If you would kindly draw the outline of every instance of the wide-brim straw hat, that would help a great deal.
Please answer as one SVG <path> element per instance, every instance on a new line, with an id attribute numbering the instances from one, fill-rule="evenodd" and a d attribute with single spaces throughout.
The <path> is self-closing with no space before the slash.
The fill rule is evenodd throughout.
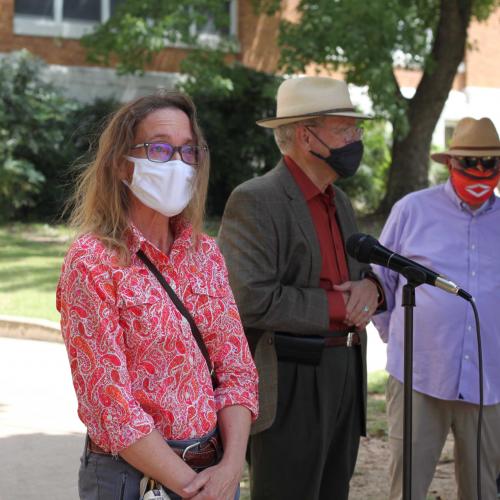
<path id="1" fill-rule="evenodd" d="M 341 116 L 368 119 L 373 117 L 356 112 L 351 101 L 346 82 L 326 77 L 298 77 L 285 80 L 279 87 L 277 93 L 277 109 L 275 117 L 263 119 L 256 122 L 260 127 L 273 128 L 319 116 Z"/>
<path id="2" fill-rule="evenodd" d="M 431 157 L 434 161 L 441 163 L 446 164 L 449 156 L 469 156 L 473 157 L 490 156 L 500 156 L 500 139 L 493 123 L 489 118 L 482 118 L 478 120 L 470 117 L 466 117 L 459 121 L 452 136 L 448 150 L 443 152 L 432 154 Z"/>

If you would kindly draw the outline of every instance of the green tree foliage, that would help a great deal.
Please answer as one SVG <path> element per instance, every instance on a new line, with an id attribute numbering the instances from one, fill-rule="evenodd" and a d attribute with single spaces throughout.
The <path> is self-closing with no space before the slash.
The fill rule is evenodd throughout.
<path id="1" fill-rule="evenodd" d="M 56 146 L 52 156 L 46 159 L 43 169 L 48 180 L 37 197 L 35 205 L 25 216 L 31 217 L 35 216 L 37 220 L 58 220 L 62 212 L 67 198 L 73 190 L 77 171 L 75 165 L 84 165 L 90 161 L 96 149 L 100 134 L 109 117 L 118 107 L 120 103 L 113 99 L 99 99 L 88 104 L 72 101 L 69 111 L 66 115 L 61 129 L 62 135 L 61 144 Z"/>
<path id="2" fill-rule="evenodd" d="M 393 72 L 395 57 L 406 67 L 419 68 L 425 60 L 431 47 L 430 38 L 436 26 L 439 9 L 439 1 L 387 0 L 375 0 L 368 2 L 361 0 L 339 0 L 332 2 L 317 0 L 300 0 L 298 7 L 300 22 L 294 23 L 284 20 L 280 25 L 279 42 L 281 50 L 280 66 L 289 73 L 303 72 L 309 64 L 314 63 L 333 71 L 343 69 L 349 82 L 361 86 L 369 84 L 369 92 L 376 114 L 398 124 L 402 133 L 407 124 L 405 104 L 396 99 L 398 89 Z M 272 15 L 279 8 L 280 2 L 276 0 L 252 0 L 256 7 Z"/>
<path id="3" fill-rule="evenodd" d="M 334 70 L 342 69 L 348 81 L 358 85 L 367 85 L 376 113 L 393 124 L 392 162 L 389 173 L 388 190 L 382 209 L 386 212 L 397 199 L 408 192 L 426 186 L 428 181 L 429 153 L 432 133 L 440 115 L 458 67 L 464 56 L 467 29 L 472 18 L 486 19 L 492 10 L 499 5 L 498 0 L 370 0 L 300 0 L 298 7 L 300 18 L 298 23 L 283 21 L 280 26 L 279 43 L 281 50 L 281 68 L 289 72 L 301 72 L 311 63 Z M 421 70 L 423 74 L 413 98 L 403 97 L 393 71 L 397 67 Z M 275 13 L 281 6 L 280 0 L 253 0 L 255 7 L 269 14 Z"/>
<path id="4" fill-rule="evenodd" d="M 3 57 L 0 61 L 0 213 L 2 219 L 8 219 L 25 207 L 34 206 L 45 183 L 49 183 L 53 178 L 53 172 L 47 166 L 60 155 L 66 116 L 73 108 L 70 103 L 58 95 L 52 86 L 42 81 L 41 74 L 43 64 L 26 51 L 22 51 Z"/>
<path id="5" fill-rule="evenodd" d="M 336 183 L 340 187 L 348 194 L 356 210 L 360 214 L 368 214 L 374 212 L 379 205 L 385 193 L 385 186 L 387 177 L 387 173 L 390 163 L 390 151 L 388 145 L 389 140 L 386 122 L 379 120 L 370 120 L 363 123 L 363 134 L 364 152 L 362 162 L 358 171 L 355 176 L 345 179 L 339 179 Z"/>
<path id="6" fill-rule="evenodd" d="M 224 0 L 178 0 L 174 2 L 161 0 L 126 0 L 118 6 L 116 13 L 106 23 L 99 25 L 94 32 L 82 38 L 81 42 L 87 49 L 90 61 L 109 65 L 113 59 L 117 62 L 118 73 L 142 72 L 147 64 L 151 62 L 154 55 L 169 45 L 180 47 L 195 47 L 199 41 L 198 35 L 208 23 L 215 30 L 225 33 L 229 31 L 229 2 Z M 234 45 L 232 40 L 227 36 L 218 40 L 219 49 L 229 50 Z"/>
<path id="7" fill-rule="evenodd" d="M 65 198 L 73 180 L 69 174 L 72 163 L 89 149 L 90 142 L 97 133 L 95 125 L 117 105 L 108 101 L 101 101 L 91 105 L 84 105 L 62 96 L 61 91 L 43 80 L 44 63 L 25 50 L 0 58 L 0 220 L 19 219 L 55 219 L 60 214 Z"/>
<path id="8" fill-rule="evenodd" d="M 197 52 L 183 63 L 183 69 L 190 72 L 181 89 L 193 97 L 197 107 L 199 120 L 207 139 L 210 148 L 211 168 L 207 206 L 208 213 L 212 215 L 221 215 L 228 197 L 232 190 L 240 183 L 273 167 L 279 158 L 279 153 L 274 142 L 271 131 L 256 126 L 255 122 L 263 117 L 272 116 L 275 112 L 275 93 L 281 79 L 251 70 L 237 63 L 229 65 L 224 63 L 222 53 L 212 52 Z"/>

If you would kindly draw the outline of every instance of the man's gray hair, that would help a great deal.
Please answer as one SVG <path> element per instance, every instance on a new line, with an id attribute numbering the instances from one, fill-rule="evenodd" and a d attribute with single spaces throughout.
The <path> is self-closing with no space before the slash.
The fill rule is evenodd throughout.
<path id="1" fill-rule="evenodd" d="M 295 129 L 297 125 L 308 126 L 316 126 L 321 124 L 323 120 L 323 116 L 319 116 L 296 122 L 292 123 L 283 125 L 278 127 L 273 130 L 276 143 L 281 153 L 284 155 L 288 153 L 294 141 L 294 137 Z"/>

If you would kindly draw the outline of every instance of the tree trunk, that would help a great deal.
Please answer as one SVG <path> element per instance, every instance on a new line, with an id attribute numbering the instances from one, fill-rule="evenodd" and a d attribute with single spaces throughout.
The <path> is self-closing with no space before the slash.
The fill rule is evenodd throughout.
<path id="1" fill-rule="evenodd" d="M 440 116 L 452 85 L 458 66 L 464 57 L 468 26 L 471 18 L 471 0 L 441 0 L 440 14 L 431 56 L 413 98 L 407 101 L 408 105 L 407 117 L 409 125 L 409 133 L 402 138 L 397 128 L 394 128 L 392 154 L 392 161 L 389 171 L 386 195 L 377 211 L 386 216 L 396 201 L 411 192 L 428 186 L 429 155 L 433 131 Z"/>

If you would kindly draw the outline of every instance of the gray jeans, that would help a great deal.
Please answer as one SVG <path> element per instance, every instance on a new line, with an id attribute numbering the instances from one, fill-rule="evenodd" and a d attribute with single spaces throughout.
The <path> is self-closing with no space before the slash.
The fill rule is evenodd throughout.
<path id="1" fill-rule="evenodd" d="M 135 468 L 120 457 L 90 452 L 85 447 L 80 463 L 78 488 L 80 500 L 139 500 L 139 484 L 144 474 Z M 201 440 L 199 438 L 182 441 L 166 442 L 181 447 L 185 447 Z M 182 500 L 178 495 L 165 488 L 172 500 Z M 238 486 L 234 500 L 239 500 L 240 495 Z M 201 439 L 208 439 L 212 434 Z"/>

